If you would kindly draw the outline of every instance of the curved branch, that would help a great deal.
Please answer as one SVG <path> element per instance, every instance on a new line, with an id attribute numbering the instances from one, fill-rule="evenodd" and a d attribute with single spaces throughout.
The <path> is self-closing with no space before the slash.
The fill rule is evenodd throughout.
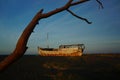
<path id="1" fill-rule="evenodd" d="M 42 14 L 42 18 L 46 18 L 55 14 L 63 11 L 69 8 L 70 7 L 73 0 L 69 0 L 69 2 L 62 7 L 56 9 L 47 13 Z"/>
<path id="2" fill-rule="evenodd" d="M 68 12 L 77 18 L 85 21 L 89 24 L 93 23 L 91 22 L 90 22 L 85 18 L 79 16 L 72 12 L 71 10 L 67 9 Z"/>
<path id="3" fill-rule="evenodd" d="M 96 0 L 98 3 L 99 4 L 99 8 L 103 8 L 102 9 L 104 8 L 102 3 L 98 0 Z"/>
<path id="4" fill-rule="evenodd" d="M 0 63 L 0 71 L 1 71 L 5 70 L 8 66 L 17 60 L 22 56 L 23 56 L 27 49 L 28 48 L 27 45 L 28 40 L 35 27 L 38 23 L 39 19 L 40 20 L 42 12 L 43 12 L 43 9 L 41 9 L 34 17 L 32 20 L 24 30 L 22 34 L 18 40 L 18 42 L 17 42 L 15 50 L 8 56 L 2 61 Z"/>

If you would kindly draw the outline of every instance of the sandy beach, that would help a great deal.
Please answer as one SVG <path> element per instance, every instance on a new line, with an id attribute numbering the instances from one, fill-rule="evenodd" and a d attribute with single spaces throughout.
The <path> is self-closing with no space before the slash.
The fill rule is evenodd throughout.
<path id="1" fill-rule="evenodd" d="M 119 80 L 120 78 L 120 54 L 84 54 L 83 56 L 79 57 L 42 57 L 38 55 L 26 55 L 24 56 L 20 59 L 14 63 L 6 70 L 0 73 L 0 80 Z M 1 55 L 0 57 L 0 61 L 6 56 Z"/>

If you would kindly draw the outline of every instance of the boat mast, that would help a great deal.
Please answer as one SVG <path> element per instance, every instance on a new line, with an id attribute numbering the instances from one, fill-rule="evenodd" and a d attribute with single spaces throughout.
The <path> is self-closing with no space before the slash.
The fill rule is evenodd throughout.
<path id="1" fill-rule="evenodd" d="M 48 39 L 49 37 L 47 32 L 47 48 L 49 48 L 49 44 Z"/>

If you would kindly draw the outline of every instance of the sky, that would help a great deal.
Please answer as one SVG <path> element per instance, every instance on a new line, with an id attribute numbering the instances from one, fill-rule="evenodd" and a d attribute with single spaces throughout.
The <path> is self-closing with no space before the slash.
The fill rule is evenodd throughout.
<path id="1" fill-rule="evenodd" d="M 29 39 L 27 46 L 29 47 L 26 53 L 27 54 L 38 54 L 37 49 L 38 46 L 43 47 L 47 47 L 47 34 L 49 34 L 49 37 L 48 42 L 50 47 L 57 48 L 62 44 L 79 44 L 83 43 L 86 47 L 84 53 L 120 53 L 120 0 L 101 0 L 104 6 L 104 9 L 99 9 L 98 3 L 94 0 L 91 0 L 87 2 L 86 3 L 71 7 L 70 10 L 71 10 L 78 15 L 87 19 L 93 23 L 91 24 L 87 24 L 86 22 L 76 18 L 66 11 L 61 12 L 52 16 L 48 18 L 43 19 L 39 21 L 39 25 L 37 25 Z M 60 7 L 67 3 L 68 0 L 0 0 L 0 54 L 10 54 L 14 49 L 18 40 L 24 29 L 32 19 L 37 12 L 41 9 L 44 9 L 43 13 L 46 13 L 50 11 Z"/>

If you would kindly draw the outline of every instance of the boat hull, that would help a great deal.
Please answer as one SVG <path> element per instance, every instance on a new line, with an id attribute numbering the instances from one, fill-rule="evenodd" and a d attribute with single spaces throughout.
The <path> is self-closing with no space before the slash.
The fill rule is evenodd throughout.
<path id="1" fill-rule="evenodd" d="M 40 56 L 82 56 L 82 50 L 77 48 L 73 48 L 59 49 L 50 49 L 38 48 L 38 52 Z"/>

